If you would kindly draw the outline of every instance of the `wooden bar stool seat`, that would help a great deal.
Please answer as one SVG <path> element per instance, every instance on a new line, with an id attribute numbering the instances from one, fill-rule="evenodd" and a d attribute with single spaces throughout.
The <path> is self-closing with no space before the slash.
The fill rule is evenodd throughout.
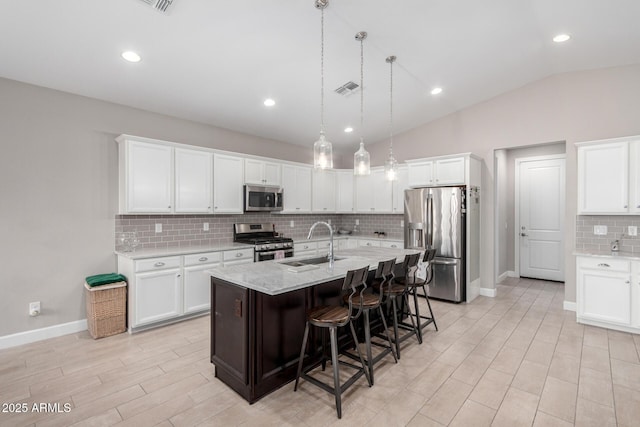
<path id="1" fill-rule="evenodd" d="M 391 315 L 393 322 L 394 337 L 392 341 L 395 345 L 395 356 L 400 360 L 400 343 L 415 335 L 419 343 L 422 344 L 422 338 L 412 316 L 408 316 L 411 324 L 401 322 L 403 314 L 404 307 L 408 307 L 408 278 L 413 278 L 421 253 L 406 255 L 399 269 L 400 278 L 395 278 L 394 272 L 387 287 L 380 287 L 381 292 L 386 296 L 391 303 Z M 409 331 L 403 335 L 399 334 L 400 329 Z"/>
<path id="2" fill-rule="evenodd" d="M 420 337 L 422 340 L 422 330 L 432 322 L 437 332 L 438 329 L 431 305 L 426 287 L 433 280 L 433 269 L 432 262 L 436 254 L 436 249 L 427 249 L 423 256 L 422 261 L 426 266 L 426 275 L 424 279 L 417 278 L 417 273 L 408 277 L 406 284 L 408 289 L 408 293 L 412 295 L 413 303 L 413 310 L 407 305 L 403 314 L 415 319 Z M 428 307 L 430 316 L 421 315 L 418 300 L 418 288 L 422 288 Z"/>
<path id="3" fill-rule="evenodd" d="M 346 306 L 318 306 L 309 310 L 303 338 L 294 389 L 296 392 L 301 377 L 313 384 L 334 395 L 338 419 L 342 416 L 341 405 L 342 393 L 363 375 L 367 378 L 368 385 L 372 385 L 367 367 L 360 351 L 353 323 L 363 312 L 362 302 L 362 294 L 366 288 L 366 278 L 370 267 L 366 266 L 360 269 L 347 271 L 341 290 L 347 294 Z M 333 369 L 333 386 L 325 383 L 308 374 L 316 365 L 312 365 L 303 369 L 304 357 L 308 342 L 310 325 L 324 329 L 329 329 L 330 336 L 331 358 Z M 338 359 L 339 347 L 338 349 L 337 329 L 344 326 L 348 326 L 355 345 L 360 365 L 358 366 Z M 355 369 L 355 373 L 343 383 L 340 383 L 339 364 L 343 364 Z M 323 343 L 323 352 L 322 365 L 323 371 L 325 364 L 325 351 Z"/>
<path id="4" fill-rule="evenodd" d="M 389 334 L 386 319 L 382 309 L 383 296 L 387 294 L 379 290 L 384 291 L 392 282 L 395 259 L 379 262 L 371 285 L 377 289 L 377 293 L 363 291 L 361 294 L 361 299 L 363 310 L 363 317 L 366 353 L 366 362 L 372 386 L 374 383 L 374 365 L 391 353 L 396 364 L 398 362 L 391 338 Z M 382 343 L 371 340 L 371 323 L 370 314 L 372 310 L 377 310 L 381 321 L 383 325 L 382 333 L 376 335 L 387 341 Z M 372 354 L 372 346 L 374 345 L 384 349 L 374 357 Z M 355 356 L 350 353 L 345 353 L 346 355 L 355 359 Z"/>

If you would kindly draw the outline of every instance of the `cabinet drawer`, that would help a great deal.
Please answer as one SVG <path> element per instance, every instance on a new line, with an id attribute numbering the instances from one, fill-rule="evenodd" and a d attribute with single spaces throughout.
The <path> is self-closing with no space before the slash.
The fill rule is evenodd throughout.
<path id="1" fill-rule="evenodd" d="M 189 266 L 212 263 L 220 262 L 222 258 L 221 252 L 209 252 L 205 253 L 202 253 L 187 255 L 184 256 L 184 265 Z"/>
<path id="2" fill-rule="evenodd" d="M 154 258 L 139 260 L 135 262 L 135 272 L 142 272 L 147 271 L 162 270 L 172 268 L 179 268 L 181 264 L 180 261 L 180 256 L 174 256 L 170 257 Z"/>
<path id="3" fill-rule="evenodd" d="M 304 242 L 300 243 L 295 243 L 294 246 L 294 254 L 296 254 L 307 251 L 313 251 L 317 250 L 318 246 L 318 242 Z"/>
<path id="4" fill-rule="evenodd" d="M 358 244 L 359 246 L 372 247 L 379 247 L 381 246 L 381 242 L 377 240 L 366 240 L 360 239 L 358 240 Z"/>
<path id="5" fill-rule="evenodd" d="M 254 255 L 254 251 L 253 248 L 242 249 L 223 252 L 223 259 L 225 262 L 230 261 L 246 259 L 253 259 Z"/>
<path id="6" fill-rule="evenodd" d="M 594 269 L 602 271 L 630 272 L 630 262 L 625 260 L 619 260 L 607 258 L 600 258 L 582 257 L 578 257 L 578 266 L 581 268 Z"/>
<path id="7" fill-rule="evenodd" d="M 388 248 L 394 248 L 394 249 L 398 248 L 403 248 L 404 246 L 405 245 L 401 242 L 389 241 L 381 241 L 380 244 L 381 247 Z"/>

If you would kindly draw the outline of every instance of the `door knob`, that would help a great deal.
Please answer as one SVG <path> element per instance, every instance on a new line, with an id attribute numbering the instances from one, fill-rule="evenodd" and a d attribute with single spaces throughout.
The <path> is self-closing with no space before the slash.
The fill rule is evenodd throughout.
<path id="1" fill-rule="evenodd" d="M 521 236 L 524 237 L 528 236 L 528 234 L 524 233 L 520 233 Z"/>

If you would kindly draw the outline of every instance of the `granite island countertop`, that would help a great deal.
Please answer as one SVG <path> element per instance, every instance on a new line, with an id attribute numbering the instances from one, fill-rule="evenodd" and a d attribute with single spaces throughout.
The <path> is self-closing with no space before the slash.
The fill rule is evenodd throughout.
<path id="1" fill-rule="evenodd" d="M 380 261 L 396 258 L 396 262 L 401 262 L 405 255 L 420 252 L 415 250 L 374 247 L 362 247 L 336 251 L 335 255 L 337 259 L 332 270 L 328 270 L 328 263 L 301 267 L 291 267 L 283 263 L 310 258 L 308 257 L 292 257 L 281 260 L 267 261 L 250 264 L 214 268 L 204 271 L 212 277 L 273 296 L 342 278 L 346 275 L 347 271 L 367 266 L 371 269 L 375 269 Z"/>

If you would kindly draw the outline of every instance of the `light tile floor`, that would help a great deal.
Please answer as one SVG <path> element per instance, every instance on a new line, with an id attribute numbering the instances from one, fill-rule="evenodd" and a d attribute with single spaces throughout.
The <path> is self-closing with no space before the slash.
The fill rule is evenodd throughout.
<path id="1" fill-rule="evenodd" d="M 295 394 L 291 383 L 251 406 L 216 379 L 209 358 L 209 317 L 204 317 L 131 336 L 125 334 L 94 341 L 85 332 L 0 351 L 0 402 L 7 411 L 11 403 L 26 404 L 28 413 L 0 412 L 0 426 L 96 426 L 100 425 L 163 426 L 319 426 L 332 425 L 357 426 L 571 426 L 637 426 L 640 422 L 640 336 L 576 324 L 575 313 L 562 310 L 564 291 L 562 284 L 524 279 L 510 279 L 497 286 L 497 298 L 480 297 L 470 304 L 433 303 L 440 332 L 430 327 L 421 346 L 413 339 L 406 341 L 398 365 L 388 358 L 376 367 L 376 384 L 370 389 L 362 379 L 344 394 L 342 420 L 337 420 L 332 396 L 304 381 Z M 32 404 L 48 403 L 69 404 L 70 412 L 32 412 Z"/>

